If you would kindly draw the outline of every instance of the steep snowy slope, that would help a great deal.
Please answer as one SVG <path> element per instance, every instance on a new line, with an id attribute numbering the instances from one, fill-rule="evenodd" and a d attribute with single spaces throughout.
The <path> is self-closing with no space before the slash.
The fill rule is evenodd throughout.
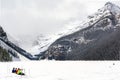
<path id="1" fill-rule="evenodd" d="M 119 54 L 120 48 L 119 50 L 120 44 L 119 45 L 120 37 L 117 35 L 120 35 L 120 8 L 114 4 L 107 2 L 104 7 L 98 10 L 95 14 L 88 17 L 89 18 L 87 23 L 83 24 L 80 26 L 78 27 L 83 27 L 85 28 L 79 30 L 75 32 L 64 36 L 56 40 L 47 50 L 43 56 L 42 54 L 42 59 L 44 56 L 44 58 L 60 60 L 116 60 L 120 59 Z"/>
<path id="2" fill-rule="evenodd" d="M 4 31 L 0 25 L 0 47 L 1 47 L 7 51 L 11 56 L 13 60 L 13 61 L 26 60 L 39 60 L 37 59 L 39 58 L 35 57 L 29 53 L 17 46 L 13 43 L 10 41 L 9 40 L 6 33 Z"/>
<path id="3" fill-rule="evenodd" d="M 109 2 L 107 2 L 104 7 L 98 10 L 99 11 L 94 14 L 89 16 L 88 17 L 88 18 L 83 21 L 78 21 L 78 20 L 73 22 L 69 22 L 71 23 L 65 25 L 65 29 L 63 31 L 59 31 L 58 33 L 50 35 L 42 35 L 38 36 L 37 40 L 33 41 L 37 43 L 37 44 L 33 46 L 30 50 L 30 52 L 34 54 L 45 51 L 54 41 L 63 36 L 71 34 L 82 29 L 92 25 L 99 21 L 101 19 L 105 17 L 106 16 L 110 16 L 111 14 L 110 12 L 114 13 L 112 14 L 115 15 L 116 19 L 120 17 L 119 16 L 120 11 L 119 7 L 114 4 L 113 4 Z M 80 39 L 83 41 L 83 38 Z"/>
<path id="4" fill-rule="evenodd" d="M 77 21 L 71 22 L 69 23 L 64 26 L 66 28 L 62 31 L 58 31 L 58 33 L 54 34 L 48 34 L 44 35 L 42 34 L 37 36 L 36 38 L 37 39 L 33 41 L 33 46 L 32 47 L 27 49 L 28 51 L 29 49 L 29 52 L 33 54 L 33 55 L 41 53 L 48 49 L 49 46 L 56 40 L 61 37 L 75 32 L 86 27 L 86 23 L 88 22 L 88 18 L 86 21 L 82 21 L 82 22 L 75 20 Z"/>
<path id="5" fill-rule="evenodd" d="M 19 45 L 18 43 L 19 43 L 17 39 L 12 36 L 8 33 L 7 32 L 7 36 L 8 40 L 15 44 L 16 46 L 20 46 Z"/>
<path id="6" fill-rule="evenodd" d="M 39 35 L 35 41 L 33 43 L 33 47 L 30 48 L 32 49 L 28 50 L 33 54 L 36 55 L 34 54 L 39 54 L 41 52 L 45 52 L 43 51 L 47 50 L 48 47 L 57 39 L 62 35 L 57 35 L 59 34 L 55 35 L 54 34 L 52 35 L 41 35 L 43 34 Z"/>

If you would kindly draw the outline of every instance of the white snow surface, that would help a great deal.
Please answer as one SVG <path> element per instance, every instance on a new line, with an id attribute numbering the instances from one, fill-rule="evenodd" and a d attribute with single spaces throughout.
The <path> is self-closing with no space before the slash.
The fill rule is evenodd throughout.
<path id="1" fill-rule="evenodd" d="M 120 68 L 119 70 L 120 63 L 119 61 L 115 62 L 116 61 L 30 61 L 26 62 L 12 62 L 0 63 L 0 80 L 119 80 L 120 78 Z M 24 76 L 17 75 L 13 73 L 11 73 L 11 71 L 13 67 L 22 68 L 24 71 L 26 75 Z"/>

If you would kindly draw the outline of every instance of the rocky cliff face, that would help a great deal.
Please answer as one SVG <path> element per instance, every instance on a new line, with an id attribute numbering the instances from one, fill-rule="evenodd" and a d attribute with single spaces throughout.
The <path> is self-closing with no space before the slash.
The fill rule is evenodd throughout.
<path id="1" fill-rule="evenodd" d="M 48 50 L 45 51 L 44 55 L 42 55 L 42 59 L 43 57 L 45 58 L 59 60 L 119 60 L 120 56 L 120 35 L 120 8 L 114 4 L 113 4 L 109 2 L 107 3 L 106 3 L 104 7 L 98 10 L 98 12 L 93 15 L 89 16 L 89 22 L 85 23 L 90 25 L 83 29 L 73 33 L 66 36 L 64 36 L 55 41 L 48 49 Z M 78 26 L 81 27 L 83 26 Z"/>
<path id="2" fill-rule="evenodd" d="M 8 51 L 1 46 L 2 44 L 0 41 L 0 61 L 12 61 L 12 57 L 10 56 L 9 52 L 6 52 Z M 0 25 L 0 39 L 2 39 L 6 41 L 8 40 L 7 35 L 4 31 L 2 27 Z"/>
<path id="3" fill-rule="evenodd" d="M 10 41 L 9 40 L 7 36 L 6 31 L 5 33 L 3 29 L 0 25 L 0 46 L 1 50 L 4 49 L 3 52 L 5 49 L 5 54 L 6 54 L 9 56 L 4 58 L 8 58 L 8 57 L 12 58 L 13 61 L 28 60 L 38 60 L 39 58 L 32 55 L 21 48 L 17 46 L 17 45 Z M 2 59 L 4 57 L 4 53 L 3 55 L 0 51 L 0 56 Z M 2 54 L 2 57 L 1 56 Z M 10 60 L 11 60 L 11 59 L 10 58 Z"/>
<path id="4" fill-rule="evenodd" d="M 0 38 L 3 38 L 4 40 L 8 40 L 7 37 L 6 31 L 5 33 L 3 29 L 0 25 Z"/>

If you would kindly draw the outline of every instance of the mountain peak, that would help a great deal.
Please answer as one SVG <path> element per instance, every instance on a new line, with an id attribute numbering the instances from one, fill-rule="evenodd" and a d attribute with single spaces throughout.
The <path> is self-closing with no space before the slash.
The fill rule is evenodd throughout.
<path id="1" fill-rule="evenodd" d="M 111 12 L 118 12 L 119 11 L 120 13 L 120 7 L 113 3 L 109 2 L 107 2 L 104 7 L 105 7 L 105 9 L 110 11 Z"/>
<path id="2" fill-rule="evenodd" d="M 108 5 L 113 6 L 114 4 L 110 2 L 108 2 L 104 5 Z"/>
<path id="3" fill-rule="evenodd" d="M 108 2 L 105 4 L 105 8 L 109 10 L 110 10 L 114 7 L 116 6 L 116 5 L 110 2 Z"/>

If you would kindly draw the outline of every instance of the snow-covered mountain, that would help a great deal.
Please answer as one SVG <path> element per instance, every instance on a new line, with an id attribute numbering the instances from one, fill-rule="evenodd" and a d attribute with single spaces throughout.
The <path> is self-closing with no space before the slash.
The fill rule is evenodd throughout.
<path id="1" fill-rule="evenodd" d="M 63 26 L 65 27 L 64 30 L 60 31 L 56 32 L 58 33 L 52 34 L 41 34 L 33 38 L 37 38 L 33 40 L 32 38 L 30 45 L 31 44 L 33 45 L 27 49 L 24 49 L 30 52 L 31 54 L 35 55 L 43 52 L 47 50 L 50 45 L 56 40 L 61 37 L 75 32 L 86 27 L 87 23 L 86 26 L 85 23 L 89 21 L 86 20 L 81 22 L 77 20 L 73 22 L 69 22 L 69 23 Z M 83 24 L 84 26 L 82 26 Z"/>
<path id="2" fill-rule="evenodd" d="M 39 35 L 35 38 L 37 39 L 33 41 L 32 46 L 33 47 L 29 48 L 29 52 L 34 55 L 37 54 L 41 53 L 42 52 L 43 52 L 48 49 L 48 48 L 54 41 L 63 36 L 74 32 L 78 30 L 78 27 L 77 27 L 73 29 L 72 27 L 68 27 L 67 29 L 66 27 L 66 30 L 58 32 L 59 33 L 53 34 L 44 34 L 46 35 L 42 34 Z M 77 26 L 77 23 L 73 24 L 69 24 L 72 25 L 75 27 L 76 24 Z M 68 26 L 68 25 L 67 24 L 67 26 Z"/>
<path id="3" fill-rule="evenodd" d="M 8 33 L 6 32 L 8 40 L 15 44 L 16 46 L 20 46 L 19 45 L 18 43 L 19 43 L 17 39 L 12 36 Z"/>
<path id="4" fill-rule="evenodd" d="M 39 53 L 44 51 L 48 49 L 47 48 L 51 45 L 51 43 L 55 41 L 57 37 L 60 37 L 56 35 L 44 35 L 40 34 L 42 35 L 37 36 L 36 40 L 33 42 L 33 47 L 31 47 L 30 52 L 35 55 L 35 54 L 39 54 Z"/>
<path id="5" fill-rule="evenodd" d="M 13 39 L 7 36 L 6 31 L 5 33 L 3 29 L 0 25 L 0 47 L 1 47 L 7 51 L 12 58 L 13 61 L 26 60 L 39 60 L 37 59 L 39 58 L 35 57 L 21 48 L 19 47 L 14 43 L 10 41 L 12 39 L 13 41 Z M 10 40 L 9 41 L 9 39 L 10 39 Z"/>
<path id="6" fill-rule="evenodd" d="M 33 36 L 35 37 L 28 37 L 28 34 L 27 37 L 22 36 L 24 40 L 22 40 L 18 41 L 18 45 L 21 47 L 16 46 L 16 41 L 10 37 L 8 36 L 7 40 L 4 40 L 4 38 L 1 39 L 2 42 L 1 43 L 8 47 L 12 48 L 12 50 L 16 50 L 13 52 L 18 51 L 15 53 L 21 54 L 25 59 L 29 59 L 34 60 L 32 59 L 38 60 L 38 57 L 43 58 L 53 59 L 60 60 L 82 60 L 91 60 L 95 59 L 99 60 L 108 59 L 119 59 L 119 48 L 115 45 L 119 46 L 119 37 L 117 37 L 115 36 L 119 35 L 120 17 L 120 8 L 116 5 L 112 3 L 108 2 L 107 2 L 104 7 L 103 7 L 96 12 L 95 14 L 88 16 L 86 20 L 82 21 L 76 21 L 72 22 L 68 25 L 69 24 L 65 25 L 65 29 L 64 30 L 54 34 L 44 35 L 42 34 L 38 36 L 38 35 Z M 104 51 L 105 52 L 100 52 L 103 51 L 99 49 L 103 49 Z M 112 43 L 113 42 L 116 44 L 112 45 Z M 114 38 L 111 39 L 111 37 L 115 37 Z M 114 52 L 114 49 L 118 49 L 116 50 Z M 112 51 L 111 48 L 114 48 Z M 108 46 L 107 48 L 105 47 Z M 13 43 L 14 41 L 14 45 Z"/>
<path id="7" fill-rule="evenodd" d="M 42 56 L 42 57 L 52 59 L 52 58 L 58 60 L 114 60 L 119 59 L 119 54 L 120 48 L 119 50 L 120 44 L 119 45 L 120 37 L 118 36 L 120 33 L 120 8 L 116 5 L 112 3 L 108 2 L 107 2 L 104 7 L 98 10 L 99 11 L 94 14 L 87 17 L 89 18 L 84 22 L 78 26 L 74 28 L 75 30 L 72 29 L 72 32 L 69 33 L 67 32 L 63 35 L 53 43 L 52 43 Z"/>

